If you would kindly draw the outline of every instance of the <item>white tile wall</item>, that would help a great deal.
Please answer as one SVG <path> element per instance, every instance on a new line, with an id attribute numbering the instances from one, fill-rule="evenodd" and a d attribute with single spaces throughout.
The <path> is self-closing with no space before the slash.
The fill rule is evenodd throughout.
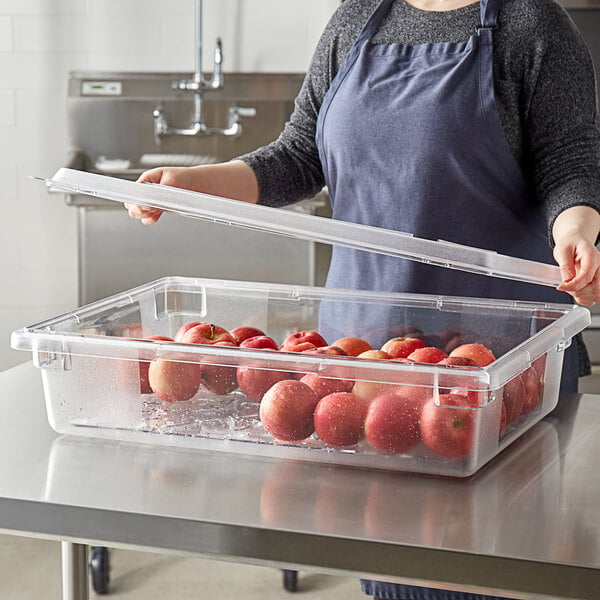
<path id="1" fill-rule="evenodd" d="M 58 93 L 49 93 L 44 89 L 18 89 L 16 90 L 9 90 L 14 96 L 14 112 L 15 126 L 23 128 L 29 126 L 29 127 L 60 128 L 61 132 L 65 130 L 67 122 L 65 110 L 65 99 L 66 91 L 61 89 Z"/>
<path id="2" fill-rule="evenodd" d="M 76 270 L 77 255 L 76 210 L 65 205 L 61 195 L 48 193 L 42 185 L 27 178 L 29 174 L 49 176 L 66 161 L 68 150 L 65 111 L 66 84 L 70 70 L 188 71 L 194 68 L 194 0 L 0 0 L 0 209 L 3 217 L 0 221 L 0 371 L 31 358 L 30 354 L 11 350 L 9 346 L 10 331 L 64 312 L 76 306 L 77 291 Z M 211 69 L 215 38 L 223 38 L 225 71 L 304 71 L 308 66 L 313 49 L 327 20 L 340 3 L 336 0 L 204 0 L 204 69 Z"/>
<path id="3" fill-rule="evenodd" d="M 105 15 L 132 15 L 155 14 L 161 15 L 170 14 L 180 14 L 193 15 L 193 0 L 170 0 L 167 2 L 164 0 L 128 0 L 125 2 L 122 0 L 87 0 L 87 12 L 90 16 Z M 204 12 L 206 20 L 212 18 L 215 7 L 220 0 L 205 0 L 204 5 Z"/>
<path id="4" fill-rule="evenodd" d="M 15 125 L 15 104 L 14 100 L 15 92 L 12 90 L 0 90 L 0 126 L 6 127 Z"/>
<path id="5" fill-rule="evenodd" d="M 86 14 L 86 0 L 2 0 L 0 7 L 0 11 L 5 15 L 46 15 L 69 14 Z"/>
<path id="6" fill-rule="evenodd" d="M 12 20 L 10 16 L 0 16 L 0 52 L 11 52 L 13 48 L 12 47 Z"/>

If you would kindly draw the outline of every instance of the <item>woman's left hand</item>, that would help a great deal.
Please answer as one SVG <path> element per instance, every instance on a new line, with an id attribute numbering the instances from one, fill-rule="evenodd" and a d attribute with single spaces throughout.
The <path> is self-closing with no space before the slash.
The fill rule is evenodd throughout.
<path id="1" fill-rule="evenodd" d="M 594 244 L 598 236 L 598 229 L 600 222 L 600 216 L 595 209 L 585 206 L 576 206 L 566 210 L 557 217 L 553 227 L 553 235 L 555 242 L 554 257 L 559 266 L 563 283 L 556 289 L 569 293 L 577 303 L 586 306 L 591 306 L 600 301 L 600 252 Z"/>

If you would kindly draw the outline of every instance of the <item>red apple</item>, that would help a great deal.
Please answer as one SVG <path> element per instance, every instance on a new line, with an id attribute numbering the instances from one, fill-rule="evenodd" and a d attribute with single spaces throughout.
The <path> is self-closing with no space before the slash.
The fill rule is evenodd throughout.
<path id="1" fill-rule="evenodd" d="M 323 346 L 305 350 L 301 351 L 304 353 L 313 354 L 322 354 L 338 356 L 348 356 L 345 350 L 339 347 L 331 345 Z"/>
<path id="2" fill-rule="evenodd" d="M 374 381 L 357 380 L 354 385 L 351 391 L 354 394 L 365 402 L 370 402 L 379 396 L 388 393 L 393 395 L 400 386 L 399 384 L 378 382 Z"/>
<path id="3" fill-rule="evenodd" d="M 319 399 L 327 395 L 337 392 L 350 392 L 354 384 L 352 381 L 348 381 L 341 379 L 323 377 L 313 373 L 307 373 L 299 380 L 309 386 L 315 393 Z"/>
<path id="4" fill-rule="evenodd" d="M 203 368 L 201 375 L 201 385 L 210 392 L 216 395 L 224 395 L 236 389 L 238 386 L 235 367 L 218 367 L 213 369 Z"/>
<path id="5" fill-rule="evenodd" d="M 278 382 L 283 380 L 290 379 L 290 373 L 281 371 L 248 367 L 238 367 L 236 375 L 239 388 L 251 401 L 259 403 L 268 389 Z"/>
<path id="6" fill-rule="evenodd" d="M 392 337 L 410 337 L 415 338 L 424 335 L 423 331 L 417 327 L 409 324 L 400 325 L 394 326 L 388 329 L 388 334 Z"/>
<path id="7" fill-rule="evenodd" d="M 314 411 L 314 426 L 317 436 L 330 447 L 342 447 L 356 444 L 364 435 L 364 425 L 368 404 L 362 401 L 350 392 L 336 392 L 325 396 L 320 399 Z"/>
<path id="8" fill-rule="evenodd" d="M 541 387 L 537 372 L 532 366 L 527 369 L 521 375 L 525 389 L 525 395 L 522 410 L 522 414 L 529 414 L 541 403 Z"/>
<path id="9" fill-rule="evenodd" d="M 205 363 L 201 365 L 201 385 L 210 392 L 217 395 L 225 395 L 232 391 L 238 387 L 237 378 L 236 367 L 215 364 Z M 235 343 L 225 340 L 216 342 L 212 346 L 238 347 Z"/>
<path id="10" fill-rule="evenodd" d="M 151 361 L 139 361 L 140 389 L 141 394 L 151 394 L 152 390 L 149 383 L 148 376 L 148 369 Z M 156 336 L 148 336 L 143 339 L 149 341 L 156 341 L 171 342 L 175 341 L 171 338 L 164 336 L 154 335 Z"/>
<path id="11" fill-rule="evenodd" d="M 437 363 L 437 364 L 452 367 L 456 367 L 479 368 L 473 360 L 467 357 L 455 356 L 448 356 Z M 447 373 L 450 377 L 441 374 L 439 379 L 440 393 L 448 393 L 451 391 L 445 386 L 450 385 L 457 385 L 456 370 Z M 468 379 L 465 378 L 465 387 L 468 387 Z"/>
<path id="12" fill-rule="evenodd" d="M 388 383 L 376 381 L 357 379 L 352 392 L 365 401 L 370 401 L 378 396 L 386 393 L 395 394 L 399 388 L 404 388 L 403 383 Z M 409 364 L 415 362 L 406 358 L 386 359 L 383 355 L 377 360 L 385 360 L 389 362 Z M 374 353 L 387 354 L 379 350 L 375 350 L 368 353 L 373 353 L 373 357 L 376 358 Z M 416 382 L 416 377 L 413 373 L 411 377 L 412 384 Z M 409 388 L 418 387 L 416 386 L 406 386 Z"/>
<path id="13" fill-rule="evenodd" d="M 365 401 L 371 401 L 376 397 L 385 393 L 396 393 L 397 389 L 403 385 L 396 383 L 388 383 L 376 381 L 357 379 L 352 390 L 353 393 Z M 373 360 L 385 360 L 391 362 L 411 363 L 414 362 L 403 358 L 393 359 L 389 359 L 382 355 L 388 354 L 378 350 L 373 350 L 363 354 L 370 354 L 365 358 Z"/>
<path id="14" fill-rule="evenodd" d="M 260 336 L 266 336 L 265 332 L 255 327 L 247 326 L 240 326 L 229 331 L 236 344 L 240 345 L 242 341 L 243 341 L 249 338 Z"/>
<path id="15" fill-rule="evenodd" d="M 301 342 L 296 345 L 287 349 L 281 348 L 281 351 L 293 352 L 300 353 L 309 351 L 314 350 L 318 347 L 313 344 L 314 343 L 308 342 Z"/>
<path id="16" fill-rule="evenodd" d="M 491 350 L 482 344 L 476 343 L 472 343 L 468 344 L 464 344 L 457 347 L 451 351 L 450 356 L 461 356 L 470 358 L 480 367 L 486 366 L 496 360 L 494 355 Z"/>
<path id="17" fill-rule="evenodd" d="M 419 413 L 425 403 L 431 399 L 433 395 L 433 389 L 427 386 L 413 385 L 402 385 L 396 387 L 394 393 L 404 397 L 411 401 L 414 405 L 418 407 Z"/>
<path id="18" fill-rule="evenodd" d="M 226 394 L 237 388 L 236 367 L 232 367 L 212 364 L 209 362 L 201 365 L 201 383 L 204 388 L 217 395 L 221 395 Z M 227 330 L 217 325 L 206 323 L 201 323 L 188 329 L 181 338 L 181 343 L 204 345 L 223 346 L 229 346 L 233 347 L 237 346 L 235 340 Z"/>
<path id="19" fill-rule="evenodd" d="M 478 367 L 477 363 L 473 359 L 466 356 L 448 356 L 442 359 L 437 364 L 452 366 L 457 366 Z"/>
<path id="20" fill-rule="evenodd" d="M 184 333 L 180 339 L 181 343 L 196 344 L 213 344 L 226 341 L 236 345 L 236 343 L 232 335 L 224 328 L 214 324 L 206 323 L 201 323 L 190 328 Z"/>
<path id="21" fill-rule="evenodd" d="M 416 348 L 407 358 L 412 361 L 417 362 L 435 364 L 448 357 L 445 351 L 433 346 L 425 346 L 427 347 Z"/>
<path id="22" fill-rule="evenodd" d="M 270 336 L 262 335 L 257 335 L 257 336 L 246 338 L 239 343 L 239 348 L 248 348 L 263 349 L 278 350 L 279 348 L 278 344 Z"/>
<path id="23" fill-rule="evenodd" d="M 538 382 L 543 382 L 546 368 L 546 355 L 544 354 L 534 361 L 532 364 L 533 369 L 535 370 L 538 377 Z"/>
<path id="24" fill-rule="evenodd" d="M 315 347 L 311 342 L 303 342 L 292 349 L 291 351 L 308 354 L 319 354 L 341 356 L 347 356 L 344 350 L 338 347 L 332 346 L 327 346 Z M 306 374 L 303 372 L 295 372 L 292 376 L 299 380 Z M 305 346 L 311 346 L 306 348 Z"/>
<path id="25" fill-rule="evenodd" d="M 369 406 L 365 422 L 365 435 L 370 444 L 377 449 L 389 453 L 405 453 L 412 449 L 419 441 L 419 427 L 420 407 L 410 399 L 403 395 L 386 393 L 373 399 Z"/>
<path id="26" fill-rule="evenodd" d="M 378 350 L 374 349 L 372 350 L 368 350 L 358 355 L 357 358 L 363 359 L 376 360 L 387 360 L 391 358 L 389 354 L 382 350 Z"/>
<path id="27" fill-rule="evenodd" d="M 184 401 L 193 397 L 199 389 L 201 374 L 201 365 L 193 363 L 180 362 L 163 359 L 155 359 L 149 364 L 148 375 L 149 383 L 153 393 L 161 399 L 169 402 Z"/>
<path id="28" fill-rule="evenodd" d="M 474 445 L 475 427 L 475 417 L 476 413 L 471 399 L 466 396 L 452 393 L 439 395 L 439 403 L 445 406 L 439 406 L 435 404 L 433 398 L 424 405 L 421 415 L 420 431 L 423 442 L 431 451 L 443 458 L 465 458 L 471 451 Z"/>
<path id="29" fill-rule="evenodd" d="M 507 382 L 503 389 L 502 401 L 505 407 L 506 416 L 505 414 L 506 425 L 509 425 L 515 421 L 520 415 L 522 411 L 526 395 L 526 389 L 522 377 L 519 375 Z"/>
<path id="30" fill-rule="evenodd" d="M 264 395 L 260 405 L 259 414 L 262 425 L 268 433 L 278 440 L 288 442 L 300 441 L 310 436 L 314 431 L 313 413 L 318 401 L 317 396 L 311 388 L 302 382 L 292 379 L 276 382 Z"/>
<path id="31" fill-rule="evenodd" d="M 391 358 L 406 358 L 415 350 L 426 347 L 425 343 L 422 339 L 407 337 L 395 337 L 385 342 L 381 348 L 381 350 L 387 352 Z"/>
<path id="32" fill-rule="evenodd" d="M 332 346 L 342 348 L 348 356 L 353 356 L 355 357 L 362 353 L 373 349 L 371 345 L 365 339 L 350 336 L 340 338 L 333 342 Z"/>
<path id="33" fill-rule="evenodd" d="M 487 393 L 482 390 L 470 389 L 465 388 L 461 387 L 450 388 L 447 392 L 442 392 L 445 393 L 455 395 L 459 395 L 463 396 L 467 398 L 467 405 L 474 407 L 482 407 L 486 405 L 486 401 Z"/>
<path id="34" fill-rule="evenodd" d="M 305 331 L 301 331 L 290 334 L 284 341 L 280 349 L 284 351 L 294 351 L 299 352 L 305 349 L 308 349 L 308 346 L 301 347 L 303 348 L 298 350 L 298 346 L 304 344 L 309 343 L 316 347 L 327 346 L 327 342 L 317 331 L 306 330 Z"/>
<path id="35" fill-rule="evenodd" d="M 179 328 L 175 334 L 173 339 L 178 342 L 180 342 L 187 331 L 192 328 L 198 325 L 202 325 L 203 322 L 195 321 L 193 322 L 189 322 L 184 324 Z"/>

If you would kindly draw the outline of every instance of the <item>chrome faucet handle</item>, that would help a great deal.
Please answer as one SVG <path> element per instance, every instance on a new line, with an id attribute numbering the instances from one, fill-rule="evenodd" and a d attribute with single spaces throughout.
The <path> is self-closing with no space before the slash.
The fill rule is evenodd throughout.
<path id="1" fill-rule="evenodd" d="M 222 65 L 223 61 L 222 43 L 221 38 L 217 38 L 214 55 L 214 66 L 211 80 L 202 82 L 202 87 L 205 89 L 210 89 L 215 90 L 223 88 L 223 69 Z"/>
<path id="2" fill-rule="evenodd" d="M 223 69 L 222 64 L 223 60 L 222 45 L 221 39 L 217 38 L 215 50 L 214 65 L 213 73 L 211 79 L 207 80 L 203 78 L 201 72 L 197 71 L 191 79 L 176 80 L 171 82 L 171 88 L 175 90 L 198 92 L 205 90 L 217 90 L 223 88 Z"/>
<path id="3" fill-rule="evenodd" d="M 159 143 L 162 136 L 166 134 L 168 127 L 167 122 L 162 104 L 160 104 L 153 110 L 154 124 L 154 136 L 157 143 Z"/>
<path id="4" fill-rule="evenodd" d="M 242 117 L 256 117 L 256 109 L 252 107 L 242 107 L 234 106 L 229 108 L 229 123 L 227 128 L 221 132 L 223 134 L 227 136 L 238 137 L 242 134 Z"/>
<path id="5" fill-rule="evenodd" d="M 242 107 L 234 106 L 229 109 L 231 119 L 238 120 L 242 117 L 251 118 L 256 116 L 257 112 L 255 108 L 251 107 Z"/>
<path id="6" fill-rule="evenodd" d="M 216 43 L 214 55 L 215 72 L 222 74 L 222 64 L 223 60 L 222 45 L 222 41 L 220 37 L 216 38 Z"/>

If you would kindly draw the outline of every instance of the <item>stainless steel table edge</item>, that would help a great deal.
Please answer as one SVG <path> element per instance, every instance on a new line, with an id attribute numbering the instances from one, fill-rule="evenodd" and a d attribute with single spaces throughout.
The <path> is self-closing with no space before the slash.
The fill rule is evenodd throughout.
<path id="1" fill-rule="evenodd" d="M 594 600 L 600 588 L 600 572 L 595 569 L 429 548 L 418 548 L 387 543 L 207 522 L 201 522 L 184 519 L 10 499 L 0 499 L 0 532 L 72 543 L 75 556 L 80 550 L 80 545 L 100 545 L 118 548 L 193 556 L 264 566 L 317 572 L 325 574 L 364 577 L 474 593 L 485 593 L 521 599 L 541 598 Z M 63 579 L 87 580 L 87 564 L 77 575 L 72 573 L 73 568 L 81 568 L 76 560 L 69 570 L 63 567 Z M 69 590 L 66 594 L 63 588 L 63 599 L 84 600 L 87 596 Z"/>

